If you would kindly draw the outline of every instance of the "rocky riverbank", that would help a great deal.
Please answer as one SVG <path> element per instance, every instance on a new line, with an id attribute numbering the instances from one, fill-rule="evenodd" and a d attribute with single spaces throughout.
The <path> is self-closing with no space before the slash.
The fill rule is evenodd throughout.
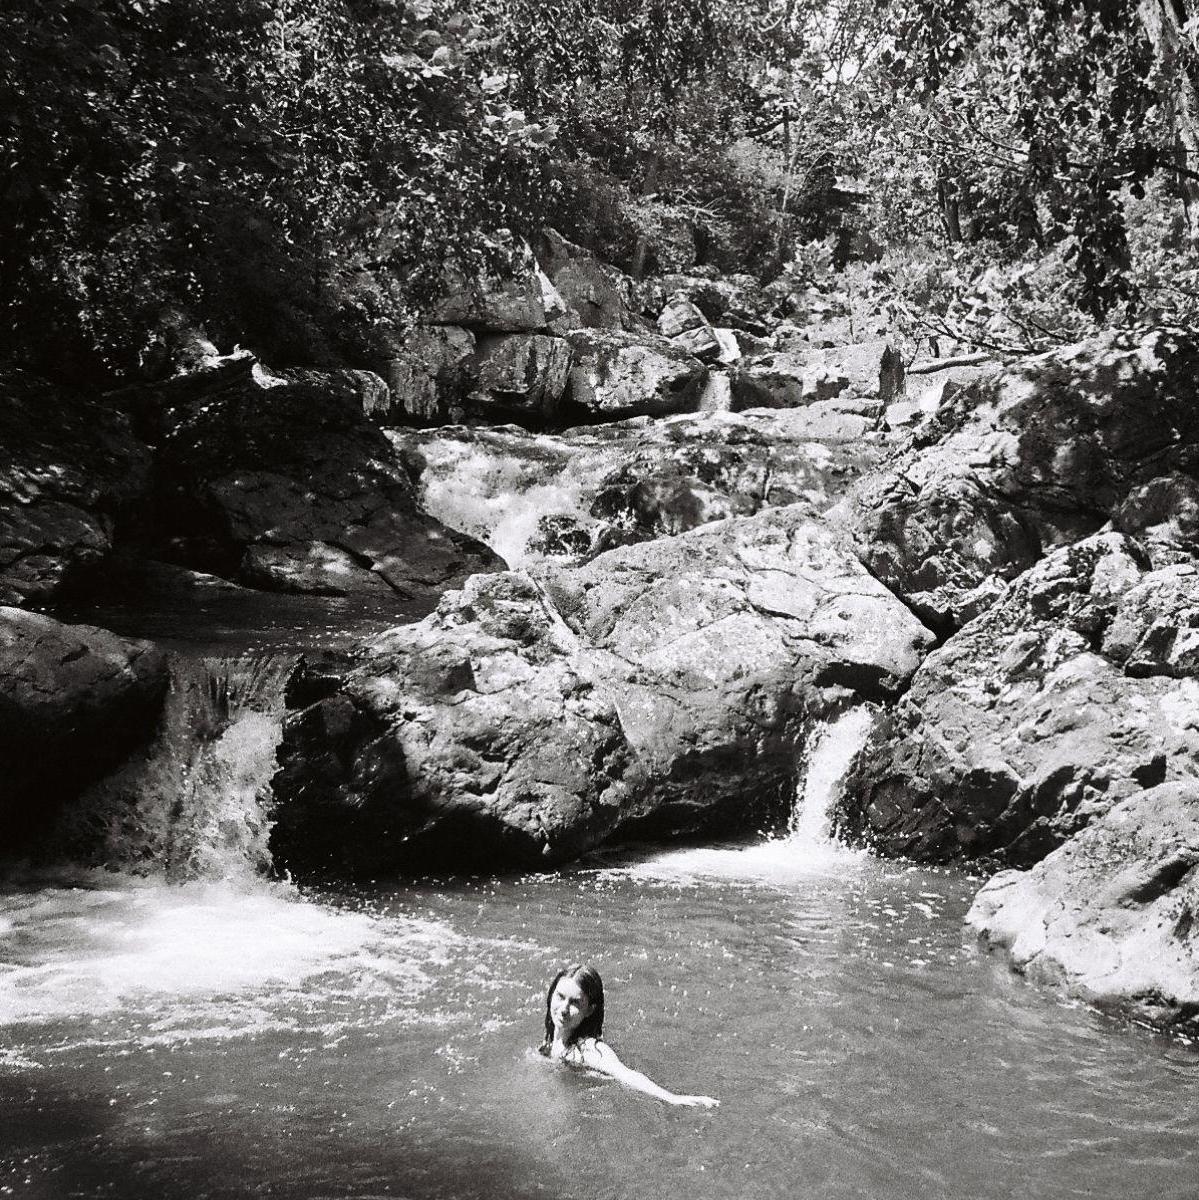
<path id="1" fill-rule="evenodd" d="M 12 461 L 0 480 L 0 641 L 5 663 L 0 811 L 10 854 L 38 854 L 77 796 L 152 741 L 168 683 L 163 655 L 150 644 L 53 620 L 55 603 L 85 604 L 114 555 L 222 577 L 225 586 L 395 602 L 397 624 L 339 654 L 312 654 L 288 672 L 272 802 L 274 864 L 304 876 L 555 865 L 612 840 L 757 829 L 782 819 L 801 780 L 804 745 L 823 720 L 856 705 L 875 713 L 870 741 L 847 778 L 838 824 L 881 853 L 1013 869 L 984 887 L 970 919 L 1018 965 L 1163 1023 L 1191 1021 L 1199 1008 L 1194 907 L 1199 851 L 1199 651 L 1199 342 L 1178 330 L 1110 335 L 1018 362 L 912 372 L 876 328 L 847 343 L 781 316 L 786 306 L 750 278 L 684 275 L 634 282 L 549 232 L 516 280 L 465 285 L 370 370 L 290 370 L 235 355 L 163 382 L 100 398 L 70 395 L 14 369 L 0 377 L 0 424 Z"/>

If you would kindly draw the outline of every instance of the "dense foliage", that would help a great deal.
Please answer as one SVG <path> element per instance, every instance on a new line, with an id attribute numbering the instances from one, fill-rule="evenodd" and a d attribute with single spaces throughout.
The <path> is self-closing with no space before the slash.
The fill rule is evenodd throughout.
<path id="1" fill-rule="evenodd" d="M 445 6 L 310 0 L 16 0 L 0 16 L 0 137 L 9 176 L 0 207 L 5 236 L 0 254 L 0 303 L 4 332 L 19 354 L 72 361 L 79 370 L 130 370 L 146 359 L 184 313 L 199 317 L 217 339 L 265 344 L 291 359 L 324 358 L 355 345 L 377 321 L 402 319 L 405 305 L 431 290 L 446 264 L 474 265 L 490 249 L 486 234 L 518 218 L 538 154 L 537 132 L 517 117 L 481 72 L 495 39 Z"/>
<path id="2" fill-rule="evenodd" d="M 154 372 L 178 360 L 178 345 L 201 327 L 224 349 L 241 342 L 285 361 L 369 361 L 455 273 L 501 268 L 514 239 L 549 223 L 634 274 L 702 263 L 798 282 L 818 263 L 826 295 L 850 263 L 895 320 L 953 340 L 1023 349 L 1070 336 L 1099 320 L 1190 319 L 1197 279 L 1189 214 L 1197 175 L 1195 19 L 1180 0 L 563 0 L 13 0 L 0 11 L 0 230 L 0 332 L 4 354 L 82 380 Z"/>

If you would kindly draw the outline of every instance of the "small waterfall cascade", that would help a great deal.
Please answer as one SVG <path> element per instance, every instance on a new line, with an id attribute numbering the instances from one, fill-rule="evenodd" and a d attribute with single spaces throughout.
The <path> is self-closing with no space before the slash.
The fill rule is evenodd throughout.
<path id="1" fill-rule="evenodd" d="M 618 449 L 579 438 L 572 440 L 553 435 L 492 430 L 467 442 L 447 437 L 423 444 L 421 452 L 426 464 L 421 476 L 421 507 L 448 526 L 482 540 L 513 569 L 586 551 L 602 522 L 590 510 L 603 480 L 623 462 Z"/>
<path id="2" fill-rule="evenodd" d="M 789 824 L 787 841 L 805 849 L 827 849 L 831 844 L 831 821 L 833 807 L 839 797 L 840 786 L 852 762 L 864 747 L 874 720 L 870 707 L 864 705 L 848 709 L 813 730 L 804 748 L 800 783 L 797 788 L 796 800 Z"/>
<path id="3" fill-rule="evenodd" d="M 300 661 L 297 654 L 267 653 L 215 658 L 172 657 L 170 687 L 156 740 L 112 775 L 91 788 L 61 821 L 55 840 L 57 852 L 71 861 L 179 882 L 187 880 L 255 877 L 269 868 L 270 786 L 282 733 L 285 688 Z"/>

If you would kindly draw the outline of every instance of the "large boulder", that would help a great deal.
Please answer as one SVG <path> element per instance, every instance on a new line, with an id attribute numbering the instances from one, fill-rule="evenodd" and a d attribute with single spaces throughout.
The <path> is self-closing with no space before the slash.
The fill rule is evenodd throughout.
<path id="1" fill-rule="evenodd" d="M 635 329 L 636 323 L 628 302 L 632 289 L 632 281 L 610 266 L 601 262 L 583 248 L 572 243 L 553 230 L 546 228 L 536 243 L 537 258 L 546 275 L 562 298 L 573 319 L 570 328 Z"/>
<path id="2" fill-rule="evenodd" d="M 153 733 L 167 684 L 166 656 L 151 643 L 125 639 L 91 626 L 62 624 L 48 617 L 5 606 L 0 609 L 0 851 L 15 853 L 53 820 L 60 806 Z"/>
<path id="3" fill-rule="evenodd" d="M 714 362 L 726 356 L 726 349 L 720 337 L 697 306 L 690 301 L 684 293 L 678 292 L 669 297 L 657 319 L 658 331 L 674 345 L 704 362 Z"/>
<path id="4" fill-rule="evenodd" d="M 4 460 L 0 468 L 0 603 L 26 605 L 53 602 L 82 570 L 101 561 L 109 551 L 115 526 L 148 493 L 150 451 L 132 436 L 129 420 L 114 401 L 90 400 L 54 386 L 14 367 L 0 370 L 0 441 Z"/>
<path id="5" fill-rule="evenodd" d="M 981 858 L 1017 866 L 1033 864 L 1086 824 L 1145 787 L 1199 776 L 1199 653 L 1199 574 L 1192 566 L 1151 570 L 1140 546 L 1121 535 L 1107 532 L 1054 552 L 1016 581 L 1002 598 L 925 660 L 900 703 L 879 723 L 846 788 L 845 829 L 886 853 L 936 861 Z"/>
<path id="6" fill-rule="evenodd" d="M 474 571 L 492 569 L 498 562 L 484 547 L 447 529 L 418 509 L 411 479 L 381 431 L 364 415 L 362 398 L 347 379 L 318 372 L 293 373 L 287 381 L 254 374 L 248 369 L 221 373 L 215 380 L 186 379 L 157 390 L 152 417 L 159 438 L 158 529 L 171 558 L 269 590 L 410 597 L 434 596 Z"/>
<path id="7" fill-rule="evenodd" d="M 486 333 L 535 332 L 545 328 L 553 313 L 553 301 L 548 315 L 546 286 L 530 253 L 518 255 L 513 272 L 506 277 L 482 276 L 470 278 L 454 273 L 447 281 L 447 295 L 433 306 L 427 317 L 427 324 L 457 326 Z"/>
<path id="8" fill-rule="evenodd" d="M 884 452 L 880 439 L 857 428 L 838 429 L 813 408 L 741 413 L 684 414 L 659 420 L 582 427 L 560 434 L 534 433 L 512 427 L 439 429 L 435 432 L 394 431 L 389 435 L 405 457 L 421 462 L 419 503 L 442 522 L 485 541 L 514 568 L 550 557 L 588 557 L 613 545 L 682 532 L 711 521 L 804 501 L 823 512 L 843 497 L 856 479 L 879 462 Z"/>
<path id="9" fill-rule="evenodd" d="M 747 517 L 716 521 L 676 537 L 665 537 L 606 552 L 582 567 L 553 575 L 548 584 L 568 620 L 597 647 L 643 673 L 662 673 L 672 697 L 663 707 L 713 707 L 717 713 L 737 707 L 702 695 L 710 687 L 744 696 L 746 677 L 771 678 L 787 690 L 845 686 L 864 698 L 888 697 L 903 688 L 932 644 L 932 635 L 893 595 L 871 578 L 808 504 L 793 504 Z M 670 723 L 664 714 L 653 723 Z"/>
<path id="10" fill-rule="evenodd" d="M 870 400 L 872 404 L 853 409 L 877 417 L 904 389 L 904 370 L 902 358 L 889 341 L 878 340 L 830 349 L 809 348 L 773 352 L 747 360 L 734 376 L 734 408 L 795 407 L 812 403 L 839 400 L 844 405 L 854 400 Z"/>
<path id="11" fill-rule="evenodd" d="M 672 413 L 697 410 L 707 371 L 691 354 L 659 336 L 604 330 L 578 330 L 567 335 L 573 354 L 564 414 L 580 423 L 617 420 L 639 415 L 657 416 Z"/>
<path id="12" fill-rule="evenodd" d="M 1007 871 L 995 876 L 979 893 L 966 919 L 988 943 L 1007 951 L 1014 966 L 1029 976 L 1061 986 L 1091 1002 L 1151 1024 L 1199 1033 L 1199 782 L 1167 783 L 1128 797 L 1028 872 Z"/>
<path id="13" fill-rule="evenodd" d="M 287 724 L 275 783 L 276 823 L 272 841 L 276 861 L 300 873 L 371 874 L 397 870 L 495 868 L 565 859 L 601 839 L 619 821 L 629 750 L 615 706 L 590 671 L 578 636 L 566 626 L 539 586 L 523 574 L 473 576 L 462 591 L 444 595 L 437 611 L 418 624 L 397 627 L 364 644 L 351 671 L 294 697 L 305 705 Z"/>
<path id="14" fill-rule="evenodd" d="M 774 302 L 763 290 L 757 279 L 750 275 L 740 274 L 713 279 L 705 276 L 673 274 L 661 277 L 657 282 L 665 295 L 681 294 L 698 307 L 708 322 L 715 326 L 724 326 L 759 336 L 766 335 L 777 322 L 773 314 Z"/>
<path id="15" fill-rule="evenodd" d="M 550 572 L 541 584 L 520 573 L 473 578 L 420 625 L 397 628 L 365 645 L 352 671 L 296 695 L 278 779 L 277 852 L 290 870 L 374 872 L 420 865 L 461 867 L 561 861 L 614 836 L 753 827 L 788 810 L 797 775 L 797 751 L 814 719 L 852 701 L 891 694 L 904 685 L 932 637 L 801 505 L 602 555 L 583 569 Z"/>
<path id="16" fill-rule="evenodd" d="M 1113 514 L 1113 527 L 1137 538 L 1146 549 L 1155 567 L 1175 562 L 1187 562 L 1199 559 L 1199 479 L 1175 471 L 1133 488 Z"/>
<path id="17" fill-rule="evenodd" d="M 864 563 L 928 619 L 946 631 L 959 627 L 987 606 L 1009 581 L 1051 549 L 1093 533 L 1118 511 L 1137 487 L 1173 472 L 1194 476 L 1199 452 L 1199 339 L 1168 330 L 1142 335 L 1111 333 L 1037 357 L 955 392 L 932 419 L 926 420 L 883 469 L 865 480 L 840 515 L 857 538 Z"/>

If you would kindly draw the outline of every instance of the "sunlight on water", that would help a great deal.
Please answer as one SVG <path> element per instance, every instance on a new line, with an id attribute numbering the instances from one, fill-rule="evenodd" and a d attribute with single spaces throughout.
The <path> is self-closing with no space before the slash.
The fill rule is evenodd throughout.
<path id="1" fill-rule="evenodd" d="M 242 993 L 301 991 L 306 980 L 332 969 L 344 973 L 344 987 L 361 992 L 377 985 L 395 999 L 418 994 L 428 979 L 426 971 L 456 939 L 448 929 L 432 919 L 382 923 L 376 916 L 308 903 L 288 884 L 196 883 L 174 886 L 128 880 L 96 872 L 89 887 L 49 887 L 32 893 L 3 896 L 4 920 L 0 928 L 0 1024 L 102 1016 L 131 1006 L 168 1007 L 183 1029 L 210 1003 Z"/>
<path id="2" fill-rule="evenodd" d="M 782 884 L 810 875 L 839 872 L 865 862 L 866 852 L 846 847 L 830 837 L 830 815 L 842 781 L 852 761 L 865 744 L 874 716 L 867 705 L 850 709 L 828 722 L 820 722 L 810 735 L 803 754 L 802 775 L 787 836 L 739 846 L 692 848 L 667 852 L 623 870 L 637 878 L 681 882 L 706 878 Z"/>

